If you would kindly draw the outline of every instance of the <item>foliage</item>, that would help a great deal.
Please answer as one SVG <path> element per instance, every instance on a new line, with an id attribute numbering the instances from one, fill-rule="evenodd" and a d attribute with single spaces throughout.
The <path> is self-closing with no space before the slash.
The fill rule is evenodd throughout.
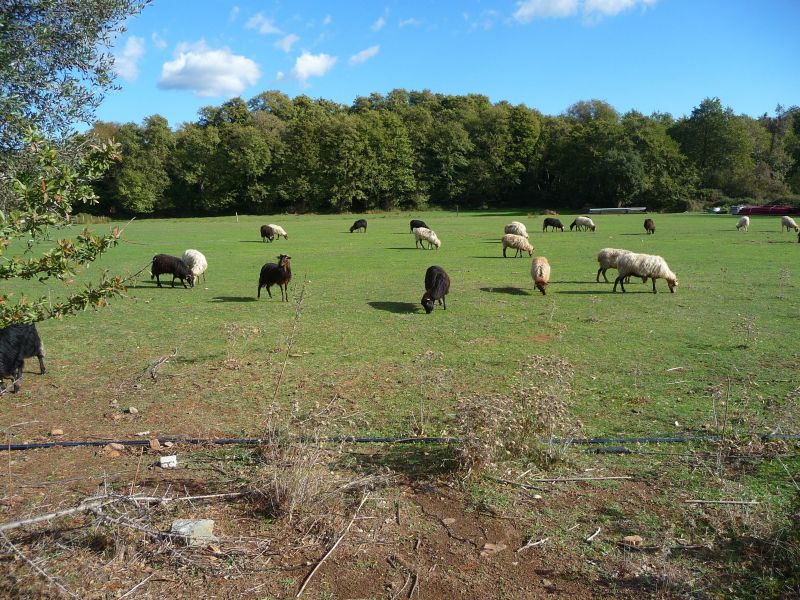
<path id="1" fill-rule="evenodd" d="M 82 156 L 75 167 L 63 163 L 59 157 L 57 147 L 36 132 L 30 132 L 25 152 L 31 156 L 25 163 L 34 166 L 29 170 L 17 174 L 10 179 L 17 198 L 15 209 L 5 213 L 0 211 L 0 256 L 4 259 L 0 264 L 0 280 L 21 279 L 26 280 L 37 279 L 42 283 L 52 278 L 63 280 L 73 276 L 80 265 L 93 262 L 109 249 L 118 244 L 118 233 L 99 236 L 86 229 L 75 240 L 61 239 L 52 248 L 34 257 L 33 252 L 36 245 L 48 241 L 50 230 L 64 228 L 75 203 L 93 203 L 98 199 L 87 182 L 99 176 L 118 157 L 116 144 L 106 144 L 91 147 Z M 90 307 L 102 307 L 109 297 L 121 294 L 124 289 L 121 279 L 103 274 L 98 284 L 87 283 L 84 290 L 68 295 L 65 299 L 55 301 L 47 295 L 31 301 L 24 296 L 14 303 L 8 295 L 0 295 L 0 328 L 15 323 L 34 322 L 53 317 L 62 317 Z M 5 256 L 13 241 L 27 238 L 26 258 L 16 255 L 9 258 Z"/>

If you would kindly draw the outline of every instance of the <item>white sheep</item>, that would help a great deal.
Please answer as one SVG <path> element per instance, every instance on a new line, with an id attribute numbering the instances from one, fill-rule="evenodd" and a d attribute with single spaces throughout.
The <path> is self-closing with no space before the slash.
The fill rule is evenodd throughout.
<path id="1" fill-rule="evenodd" d="M 511 234 L 507 234 L 502 237 L 503 252 L 503 256 L 507 258 L 506 249 L 509 247 L 516 249 L 515 257 L 522 256 L 522 252 L 528 252 L 529 256 L 532 256 L 534 249 L 528 240 L 522 236 Z"/>
<path id="2" fill-rule="evenodd" d="M 191 271 L 194 277 L 195 282 L 199 281 L 199 276 L 202 275 L 205 282 L 205 276 L 204 274 L 208 267 L 208 264 L 205 256 L 199 251 L 192 249 L 187 249 L 182 255 L 181 259 Z"/>
<path id="3" fill-rule="evenodd" d="M 418 227 L 413 229 L 416 241 L 414 246 L 425 249 L 424 248 L 423 242 L 428 242 L 428 249 L 434 247 L 438 250 L 441 246 L 441 242 L 434 231 L 430 229 L 422 227 Z"/>
<path id="4" fill-rule="evenodd" d="M 617 263 L 618 275 L 615 281 L 612 291 L 616 292 L 616 288 L 619 283 L 623 293 L 625 292 L 624 283 L 625 278 L 632 275 L 651 278 L 653 283 L 653 293 L 656 293 L 656 279 L 662 278 L 666 280 L 671 293 L 673 294 L 678 284 L 677 277 L 671 270 L 664 259 L 660 256 L 644 254 L 630 253 L 619 255 Z"/>
<path id="5" fill-rule="evenodd" d="M 570 226 L 571 231 L 574 227 L 578 232 L 582 229 L 590 230 L 594 232 L 597 229 L 591 218 L 583 216 L 578 216 L 573 222 Z"/>
<path id="6" fill-rule="evenodd" d="M 288 241 L 288 235 L 284 229 L 280 225 L 270 224 L 267 226 L 270 227 L 277 238 L 283 236 Z"/>
<path id="7" fill-rule="evenodd" d="M 551 270 L 549 263 L 546 257 L 534 257 L 532 262 L 531 271 L 531 276 L 537 289 L 544 295 L 550 278 Z"/>
<path id="8" fill-rule="evenodd" d="M 783 216 L 781 219 L 781 230 L 782 232 L 785 226 L 787 232 L 792 228 L 796 232 L 800 231 L 800 228 L 791 216 Z"/>
<path id="9" fill-rule="evenodd" d="M 749 228 L 750 220 L 749 216 L 742 216 L 737 223 L 736 227 L 738 231 L 739 230 L 744 229 L 745 232 L 747 232 Z"/>
<path id="10" fill-rule="evenodd" d="M 596 281 L 599 282 L 599 277 L 602 274 L 606 282 L 609 282 L 606 275 L 606 271 L 610 268 L 616 269 L 618 260 L 620 256 L 632 252 L 628 250 L 613 248 L 602 248 L 597 255 L 597 260 L 600 266 L 597 272 Z"/>
<path id="11" fill-rule="evenodd" d="M 504 230 L 504 234 L 512 234 L 521 236 L 526 238 L 530 238 L 525 225 L 520 222 L 514 221 L 505 226 Z"/>

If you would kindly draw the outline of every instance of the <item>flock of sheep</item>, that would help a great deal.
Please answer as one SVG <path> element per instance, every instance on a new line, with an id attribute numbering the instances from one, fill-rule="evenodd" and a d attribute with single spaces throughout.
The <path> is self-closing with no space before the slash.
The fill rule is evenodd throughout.
<path id="1" fill-rule="evenodd" d="M 656 279 L 664 279 L 673 294 L 678 284 L 677 277 L 662 257 L 613 248 L 603 248 L 596 254 L 599 267 L 596 277 L 598 283 L 601 274 L 607 283 L 606 271 L 611 268 L 618 270 L 612 291 L 616 292 L 617 285 L 625 293 L 625 284 L 633 276 L 652 281 L 652 291 L 656 294 Z M 41 374 L 45 373 L 43 345 L 34 324 L 11 325 L 0 330 L 0 394 L 5 393 L 3 378 L 10 377 L 13 383 L 13 392 L 18 391 L 25 359 L 37 356 Z M 194 249 L 187 249 L 181 257 L 159 254 L 153 257 L 151 265 L 151 276 L 161 288 L 160 275 L 171 275 L 173 288 L 177 278 L 185 286 L 193 287 L 201 276 L 205 279 L 208 262 L 202 253 Z M 544 296 L 551 276 L 551 269 L 548 259 L 542 256 L 533 257 L 534 249 L 530 242 L 526 226 L 517 220 L 505 225 L 501 251 L 506 258 L 508 248 L 515 249 L 515 258 L 527 253 L 532 259 L 530 274 L 535 286 Z M 271 299 L 271 286 L 278 285 L 281 291 L 281 300 L 288 302 L 288 285 L 291 279 L 291 256 L 281 253 L 277 263 L 267 263 L 261 268 L 257 292 L 258 299 L 264 287 Z M 421 303 L 426 313 L 431 313 L 437 301 L 446 310 L 445 296 L 449 293 L 450 278 L 442 267 L 434 265 L 427 269 L 424 281 L 425 290 Z M 416 248 L 440 249 L 442 243 L 438 236 L 424 221 L 413 219 L 410 223 L 410 230 L 414 235 Z M 271 242 L 281 237 L 288 240 L 288 233 L 280 225 L 268 224 L 260 227 L 261 240 Z M 570 231 L 596 231 L 596 226 L 590 217 L 578 216 L 570 225 Z M 800 227 L 790 216 L 782 216 L 781 231 L 796 231 L 800 243 Z M 564 226 L 558 218 L 548 217 L 543 220 L 543 232 L 548 229 L 564 231 Z M 367 219 L 357 219 L 350 228 L 350 232 L 367 232 Z M 748 231 L 750 224 L 749 216 L 741 216 L 736 225 L 737 230 Z M 650 217 L 643 222 L 647 234 L 655 234 L 655 223 Z"/>

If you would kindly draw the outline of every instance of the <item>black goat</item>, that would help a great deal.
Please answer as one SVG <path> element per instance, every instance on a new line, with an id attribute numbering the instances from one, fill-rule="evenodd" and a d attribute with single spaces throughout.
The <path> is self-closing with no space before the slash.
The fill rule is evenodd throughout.
<path id="1" fill-rule="evenodd" d="M 422 227 L 430 229 L 427 224 L 423 221 L 422 220 L 412 219 L 410 222 L 410 232 L 413 232 L 413 229 Z"/>
<path id="2" fill-rule="evenodd" d="M 366 233 L 367 227 L 367 219 L 358 219 L 353 224 L 350 229 L 350 233 L 352 233 L 358 229 L 362 229 L 364 233 Z"/>
<path id="3" fill-rule="evenodd" d="M 564 227 L 560 220 L 556 218 L 545 218 L 543 222 L 543 227 L 542 231 L 544 232 L 548 226 L 552 227 L 553 232 L 557 228 L 564 232 Z"/>
<path id="4" fill-rule="evenodd" d="M 653 219 L 649 218 L 647 218 L 644 222 L 644 227 L 648 235 L 649 234 L 654 234 L 656 230 L 655 225 Z"/>
<path id="5" fill-rule="evenodd" d="M 449 293 L 450 279 L 444 269 L 438 266 L 432 266 L 427 269 L 425 276 L 425 285 L 426 291 L 422 298 L 421 303 L 428 315 L 434 310 L 435 302 L 437 299 L 445 311 L 446 309 L 445 296 Z"/>
<path id="6" fill-rule="evenodd" d="M 278 264 L 272 263 L 268 263 L 263 266 L 260 273 L 257 298 L 260 298 L 261 288 L 266 287 L 268 295 L 271 298 L 270 286 L 276 284 L 280 287 L 282 296 L 280 300 L 288 302 L 288 284 L 291 279 L 291 264 L 289 255 L 282 254 L 278 257 L 279 261 Z"/>
<path id="7" fill-rule="evenodd" d="M 267 225 L 262 225 L 260 229 L 260 233 L 262 238 L 262 242 L 266 240 L 270 242 L 274 241 L 275 238 L 275 234 L 272 228 Z"/>
<path id="8" fill-rule="evenodd" d="M 158 284 L 158 287 L 162 287 L 159 276 L 162 274 L 172 274 L 171 286 L 174 287 L 174 282 L 176 278 L 180 279 L 185 289 L 187 281 L 190 287 L 194 287 L 194 276 L 190 269 L 180 258 L 164 254 L 160 254 L 153 257 L 151 269 L 151 279 L 155 278 Z"/>
<path id="9" fill-rule="evenodd" d="M 42 343 L 35 326 L 31 324 L 23 324 L 19 325 L 13 325 L 0 329 L 0 393 L 6 392 L 6 388 L 2 384 L 2 378 L 11 377 L 13 385 L 13 392 L 16 393 L 19 389 L 19 382 L 22 378 L 22 372 L 25 359 L 35 356 L 39 359 L 40 374 L 45 374 L 44 353 Z"/>

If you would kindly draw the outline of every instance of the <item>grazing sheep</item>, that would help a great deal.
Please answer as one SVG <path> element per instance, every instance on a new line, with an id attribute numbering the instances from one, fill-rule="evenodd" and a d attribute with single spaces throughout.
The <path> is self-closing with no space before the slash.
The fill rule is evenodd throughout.
<path id="1" fill-rule="evenodd" d="M 269 298 L 271 298 L 271 294 L 270 289 L 272 285 L 277 284 L 281 290 L 281 300 L 288 302 L 288 284 L 291 279 L 291 264 L 289 255 L 282 254 L 278 257 L 279 261 L 278 264 L 272 263 L 268 263 L 263 266 L 260 272 L 257 296 L 258 299 L 262 288 L 266 287 Z"/>
<path id="2" fill-rule="evenodd" d="M 158 287 L 162 287 L 159 276 L 162 274 L 173 274 L 171 286 L 174 287 L 175 278 L 179 278 L 185 289 L 187 281 L 190 287 L 194 287 L 194 277 L 190 269 L 180 258 L 164 254 L 160 254 L 153 257 L 151 268 L 151 279 L 155 278 L 158 284 Z"/>
<path id="3" fill-rule="evenodd" d="M 749 228 L 750 220 L 749 216 L 742 216 L 738 221 L 736 226 L 737 230 L 745 229 L 743 230 L 747 232 Z"/>
<path id="4" fill-rule="evenodd" d="M 574 220 L 570 226 L 571 232 L 575 227 L 577 231 L 584 229 L 589 230 L 593 232 L 596 230 L 596 227 L 592 220 L 588 217 L 583 216 L 579 216 Z"/>
<path id="5" fill-rule="evenodd" d="M 800 228 L 791 216 L 783 216 L 781 219 L 781 230 L 782 232 L 785 226 L 787 232 L 791 229 L 794 229 L 795 232 L 800 232 Z"/>
<path id="6" fill-rule="evenodd" d="M 544 232 L 548 226 L 552 227 L 553 232 L 557 228 L 564 232 L 564 227 L 560 220 L 556 218 L 545 218 L 543 222 L 543 227 L 542 231 Z"/>
<path id="7" fill-rule="evenodd" d="M 413 232 L 413 230 L 417 228 L 426 228 L 430 229 L 425 223 L 424 221 L 415 219 L 411 219 L 413 220 L 410 220 L 410 232 L 414 233 Z"/>
<path id="8" fill-rule="evenodd" d="M 528 240 L 529 236 L 525 225 L 520 222 L 515 221 L 505 226 L 504 230 L 504 234 L 512 234 L 521 236 L 527 238 Z"/>
<path id="9" fill-rule="evenodd" d="M 445 296 L 449 293 L 450 279 L 448 275 L 443 268 L 434 265 L 428 268 L 425 275 L 425 286 L 426 290 L 422 298 L 421 303 L 428 315 L 434 310 L 435 303 L 438 299 L 440 305 L 446 310 Z"/>
<path id="10" fill-rule="evenodd" d="M 532 262 L 531 271 L 531 276 L 537 289 L 544 295 L 546 294 L 546 288 L 549 282 L 551 271 L 549 263 L 546 257 L 534 257 Z"/>
<path id="11" fill-rule="evenodd" d="M 602 274 L 607 284 L 609 281 L 606 276 L 606 271 L 610 268 L 616 269 L 619 256 L 629 253 L 632 251 L 622 249 L 608 248 L 602 248 L 597 255 L 597 260 L 600 265 L 596 277 L 596 281 L 599 282 L 599 276 Z M 627 277 L 624 283 L 629 283 L 631 277 Z M 647 277 L 642 277 L 643 284 L 647 279 Z"/>
<path id="12" fill-rule="evenodd" d="M 267 241 L 272 242 L 275 238 L 275 233 L 272 228 L 268 225 L 262 225 L 260 228 L 260 234 L 262 238 L 262 242 Z"/>
<path id="13" fill-rule="evenodd" d="M 518 235 L 511 234 L 507 234 L 502 237 L 503 252 L 503 256 L 507 258 L 506 251 L 508 247 L 514 248 L 516 250 L 515 257 L 522 256 L 522 252 L 528 252 L 529 256 L 532 256 L 534 248 L 526 238 Z"/>
<path id="14" fill-rule="evenodd" d="M 181 259 L 191 271 L 195 282 L 198 282 L 201 274 L 205 282 L 205 273 L 208 267 L 207 261 L 204 255 L 199 251 L 192 249 L 187 249 L 182 255 Z"/>
<path id="15" fill-rule="evenodd" d="M 35 356 L 39 359 L 40 374 L 45 374 L 44 351 L 42 343 L 35 326 L 31 324 L 22 324 L 18 325 L 11 325 L 0 329 L 0 394 L 5 393 L 7 388 L 2 384 L 3 378 L 10 377 L 13 385 L 12 390 L 14 394 L 18 391 L 25 359 Z"/>
<path id="16" fill-rule="evenodd" d="M 615 281 L 612 291 L 616 292 L 616 288 L 619 283 L 623 293 L 625 291 L 623 279 L 628 276 L 632 275 L 651 278 L 653 283 L 653 293 L 656 293 L 656 279 L 663 278 L 667 281 L 670 292 L 673 293 L 678 284 L 676 275 L 672 272 L 664 259 L 660 256 L 632 253 L 633 252 L 620 255 L 617 262 L 618 275 Z"/>
<path id="17" fill-rule="evenodd" d="M 428 241 L 428 249 L 434 247 L 438 250 L 441 246 L 441 242 L 434 231 L 423 227 L 413 228 L 413 230 L 416 240 L 415 246 L 424 249 L 423 242 Z"/>
<path id="18" fill-rule="evenodd" d="M 654 222 L 651 218 L 647 218 L 644 222 L 644 227 L 648 235 L 649 234 L 654 234 L 656 230 Z"/>
<path id="19" fill-rule="evenodd" d="M 358 219 L 353 224 L 350 229 L 350 233 L 353 233 L 356 229 L 361 229 L 365 234 L 367 229 L 367 220 L 363 219 Z"/>
<path id="20" fill-rule="evenodd" d="M 288 235 L 284 229 L 280 226 L 275 224 L 269 224 L 268 227 L 271 228 L 276 238 L 283 236 L 288 241 Z"/>

